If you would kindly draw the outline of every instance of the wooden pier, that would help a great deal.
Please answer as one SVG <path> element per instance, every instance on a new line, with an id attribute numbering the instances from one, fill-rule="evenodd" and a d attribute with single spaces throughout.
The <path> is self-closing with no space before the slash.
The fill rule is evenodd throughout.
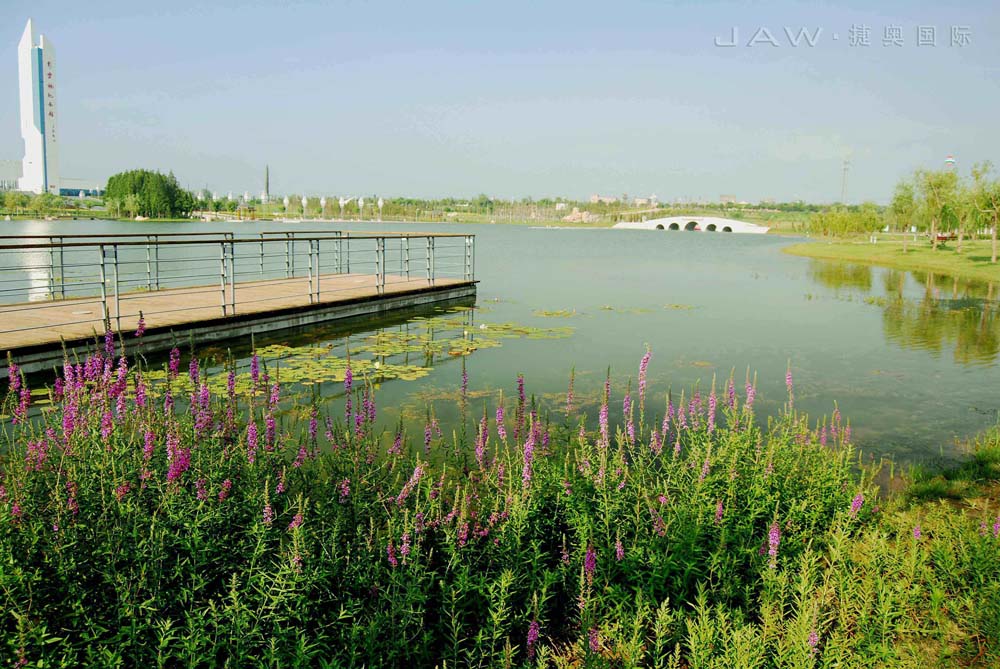
<path id="1" fill-rule="evenodd" d="M 192 234 L 148 235 L 91 238 L 83 236 L 16 240 L 27 243 L 0 245 L 0 299 L 7 297 L 7 304 L 0 304 L 0 351 L 7 352 L 27 372 L 61 363 L 65 351 L 83 351 L 108 329 L 120 333 L 127 345 L 133 342 L 141 313 L 146 329 L 142 342 L 144 352 L 166 349 L 190 337 L 201 343 L 338 319 L 376 315 L 403 308 L 475 299 L 473 235 L 411 234 L 352 235 L 341 231 L 296 231 L 249 236 Z M 4 354 L 0 376 L 6 375 L 6 358 Z"/>

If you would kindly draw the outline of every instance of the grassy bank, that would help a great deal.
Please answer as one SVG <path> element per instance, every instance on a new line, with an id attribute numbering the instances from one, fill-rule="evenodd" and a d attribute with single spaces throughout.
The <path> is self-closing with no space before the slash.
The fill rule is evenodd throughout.
<path id="1" fill-rule="evenodd" d="M 851 444 L 850 427 L 838 414 L 816 422 L 795 411 L 792 376 L 786 408 L 762 429 L 753 417 L 754 387 L 743 383 L 672 401 L 644 396 L 647 356 L 640 364 L 634 388 L 607 388 L 595 430 L 573 408 L 572 381 L 564 406 L 543 411 L 516 378 L 510 397 L 472 406 L 459 379 L 462 425 L 440 426 L 430 414 L 421 435 L 379 431 L 372 383 L 345 372 L 346 397 L 334 407 L 291 406 L 283 402 L 278 370 L 235 371 L 215 396 L 193 360 L 182 374 L 179 353 L 172 353 L 164 385 L 150 385 L 142 368 L 116 356 L 110 336 L 102 353 L 63 368 L 41 422 L 25 420 L 33 396 L 15 371 L 6 399 L 0 506 L 0 654 L 5 664 L 41 666 L 395 666 L 648 667 L 993 666 L 1000 660 L 1000 510 L 994 494 L 1000 441 L 994 434 L 980 442 L 974 466 L 884 500 Z M 607 425 L 607 405 L 622 402 L 624 424 Z"/>
<path id="2" fill-rule="evenodd" d="M 991 248 L 989 240 L 964 241 L 962 254 L 956 252 L 956 243 L 952 241 L 934 251 L 926 239 L 909 243 L 904 254 L 902 241 L 880 237 L 875 245 L 866 240 L 847 239 L 831 241 L 819 240 L 791 245 L 783 249 L 786 253 L 808 257 L 862 263 L 899 269 L 938 273 L 970 280 L 993 283 L 1000 283 L 1000 264 L 990 264 Z"/>

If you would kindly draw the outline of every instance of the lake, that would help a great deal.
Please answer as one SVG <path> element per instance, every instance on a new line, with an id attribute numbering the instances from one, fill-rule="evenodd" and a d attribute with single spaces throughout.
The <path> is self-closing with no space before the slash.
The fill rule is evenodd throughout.
<path id="1" fill-rule="evenodd" d="M 610 366 L 617 409 L 629 377 L 634 386 L 639 360 L 649 345 L 652 353 L 647 408 L 661 414 L 667 391 L 709 390 L 714 377 L 721 388 L 732 373 L 741 389 L 748 370 L 758 378 L 758 415 L 773 413 L 786 403 L 785 372 L 789 364 L 794 378 L 796 408 L 818 418 L 837 407 L 851 420 L 855 441 L 869 453 L 905 462 L 950 459 L 959 454 L 954 443 L 995 423 L 1000 405 L 1000 326 L 996 286 L 976 285 L 947 277 L 791 257 L 780 250 L 795 239 L 772 236 L 596 229 L 542 229 L 525 226 L 405 223 L 337 224 L 260 222 L 232 224 L 180 223 L 159 224 L 98 221 L 7 222 L 3 234 L 52 234 L 319 229 L 455 232 L 476 234 L 476 278 L 480 281 L 477 308 L 448 314 L 418 313 L 387 323 L 356 322 L 268 336 L 256 344 L 327 349 L 330 356 L 341 356 L 349 345 L 356 359 L 378 359 L 387 379 L 379 390 L 380 413 L 389 426 L 400 419 L 419 430 L 429 405 L 446 429 L 455 428 L 463 360 L 469 379 L 471 421 L 486 408 L 492 416 L 499 388 L 509 395 L 516 393 L 516 375 L 523 372 L 528 390 L 561 421 L 570 371 L 575 369 L 575 400 L 594 420 L 602 381 Z M 340 395 L 338 382 L 298 384 L 302 393 L 322 399 Z M 244 362 L 250 343 L 234 341 L 229 348 Z M 200 353 L 219 361 L 226 352 L 217 345 Z M 450 341 L 474 342 L 458 350 Z"/>

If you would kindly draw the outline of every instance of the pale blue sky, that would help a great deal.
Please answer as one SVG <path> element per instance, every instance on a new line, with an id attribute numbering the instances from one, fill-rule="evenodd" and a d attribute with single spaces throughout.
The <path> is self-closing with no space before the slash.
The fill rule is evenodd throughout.
<path id="1" fill-rule="evenodd" d="M 896 181 L 919 166 L 938 167 L 951 152 L 963 170 L 983 159 L 1000 164 L 1000 5 L 994 0 L 971 2 L 814 3 L 524 2 L 163 2 L 66 2 L 7 0 L 0 29 L 0 131 L 0 158 L 19 158 L 16 46 L 28 16 L 54 42 L 58 57 L 61 174 L 98 181 L 131 166 L 173 170 L 186 186 L 224 191 L 261 190 L 264 164 L 270 163 L 272 191 L 332 194 L 545 196 L 584 197 L 594 192 L 716 199 L 723 193 L 754 201 L 766 197 L 828 201 L 839 198 L 842 158 L 851 155 L 848 201 L 887 200 Z M 783 27 L 823 29 L 816 46 L 790 47 Z M 871 46 L 850 46 L 851 25 L 871 27 Z M 767 28 L 781 46 L 745 46 L 759 27 Z M 972 42 L 966 47 L 950 47 L 951 26 L 968 26 Z M 937 46 L 917 46 L 917 26 L 936 26 Z M 902 26 L 904 46 L 882 46 L 883 29 Z M 715 39 L 728 41 L 735 26 L 742 46 L 716 47 Z"/>

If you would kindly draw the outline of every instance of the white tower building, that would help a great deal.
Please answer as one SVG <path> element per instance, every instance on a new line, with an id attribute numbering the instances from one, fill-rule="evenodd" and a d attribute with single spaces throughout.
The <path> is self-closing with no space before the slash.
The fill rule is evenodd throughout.
<path id="1" fill-rule="evenodd" d="M 18 182 L 19 190 L 37 193 L 48 192 L 58 195 L 60 186 L 58 164 L 55 56 L 51 43 L 43 34 L 36 37 L 32 22 L 29 18 L 18 48 L 21 133 L 26 148 L 22 164 L 22 175 Z"/>

